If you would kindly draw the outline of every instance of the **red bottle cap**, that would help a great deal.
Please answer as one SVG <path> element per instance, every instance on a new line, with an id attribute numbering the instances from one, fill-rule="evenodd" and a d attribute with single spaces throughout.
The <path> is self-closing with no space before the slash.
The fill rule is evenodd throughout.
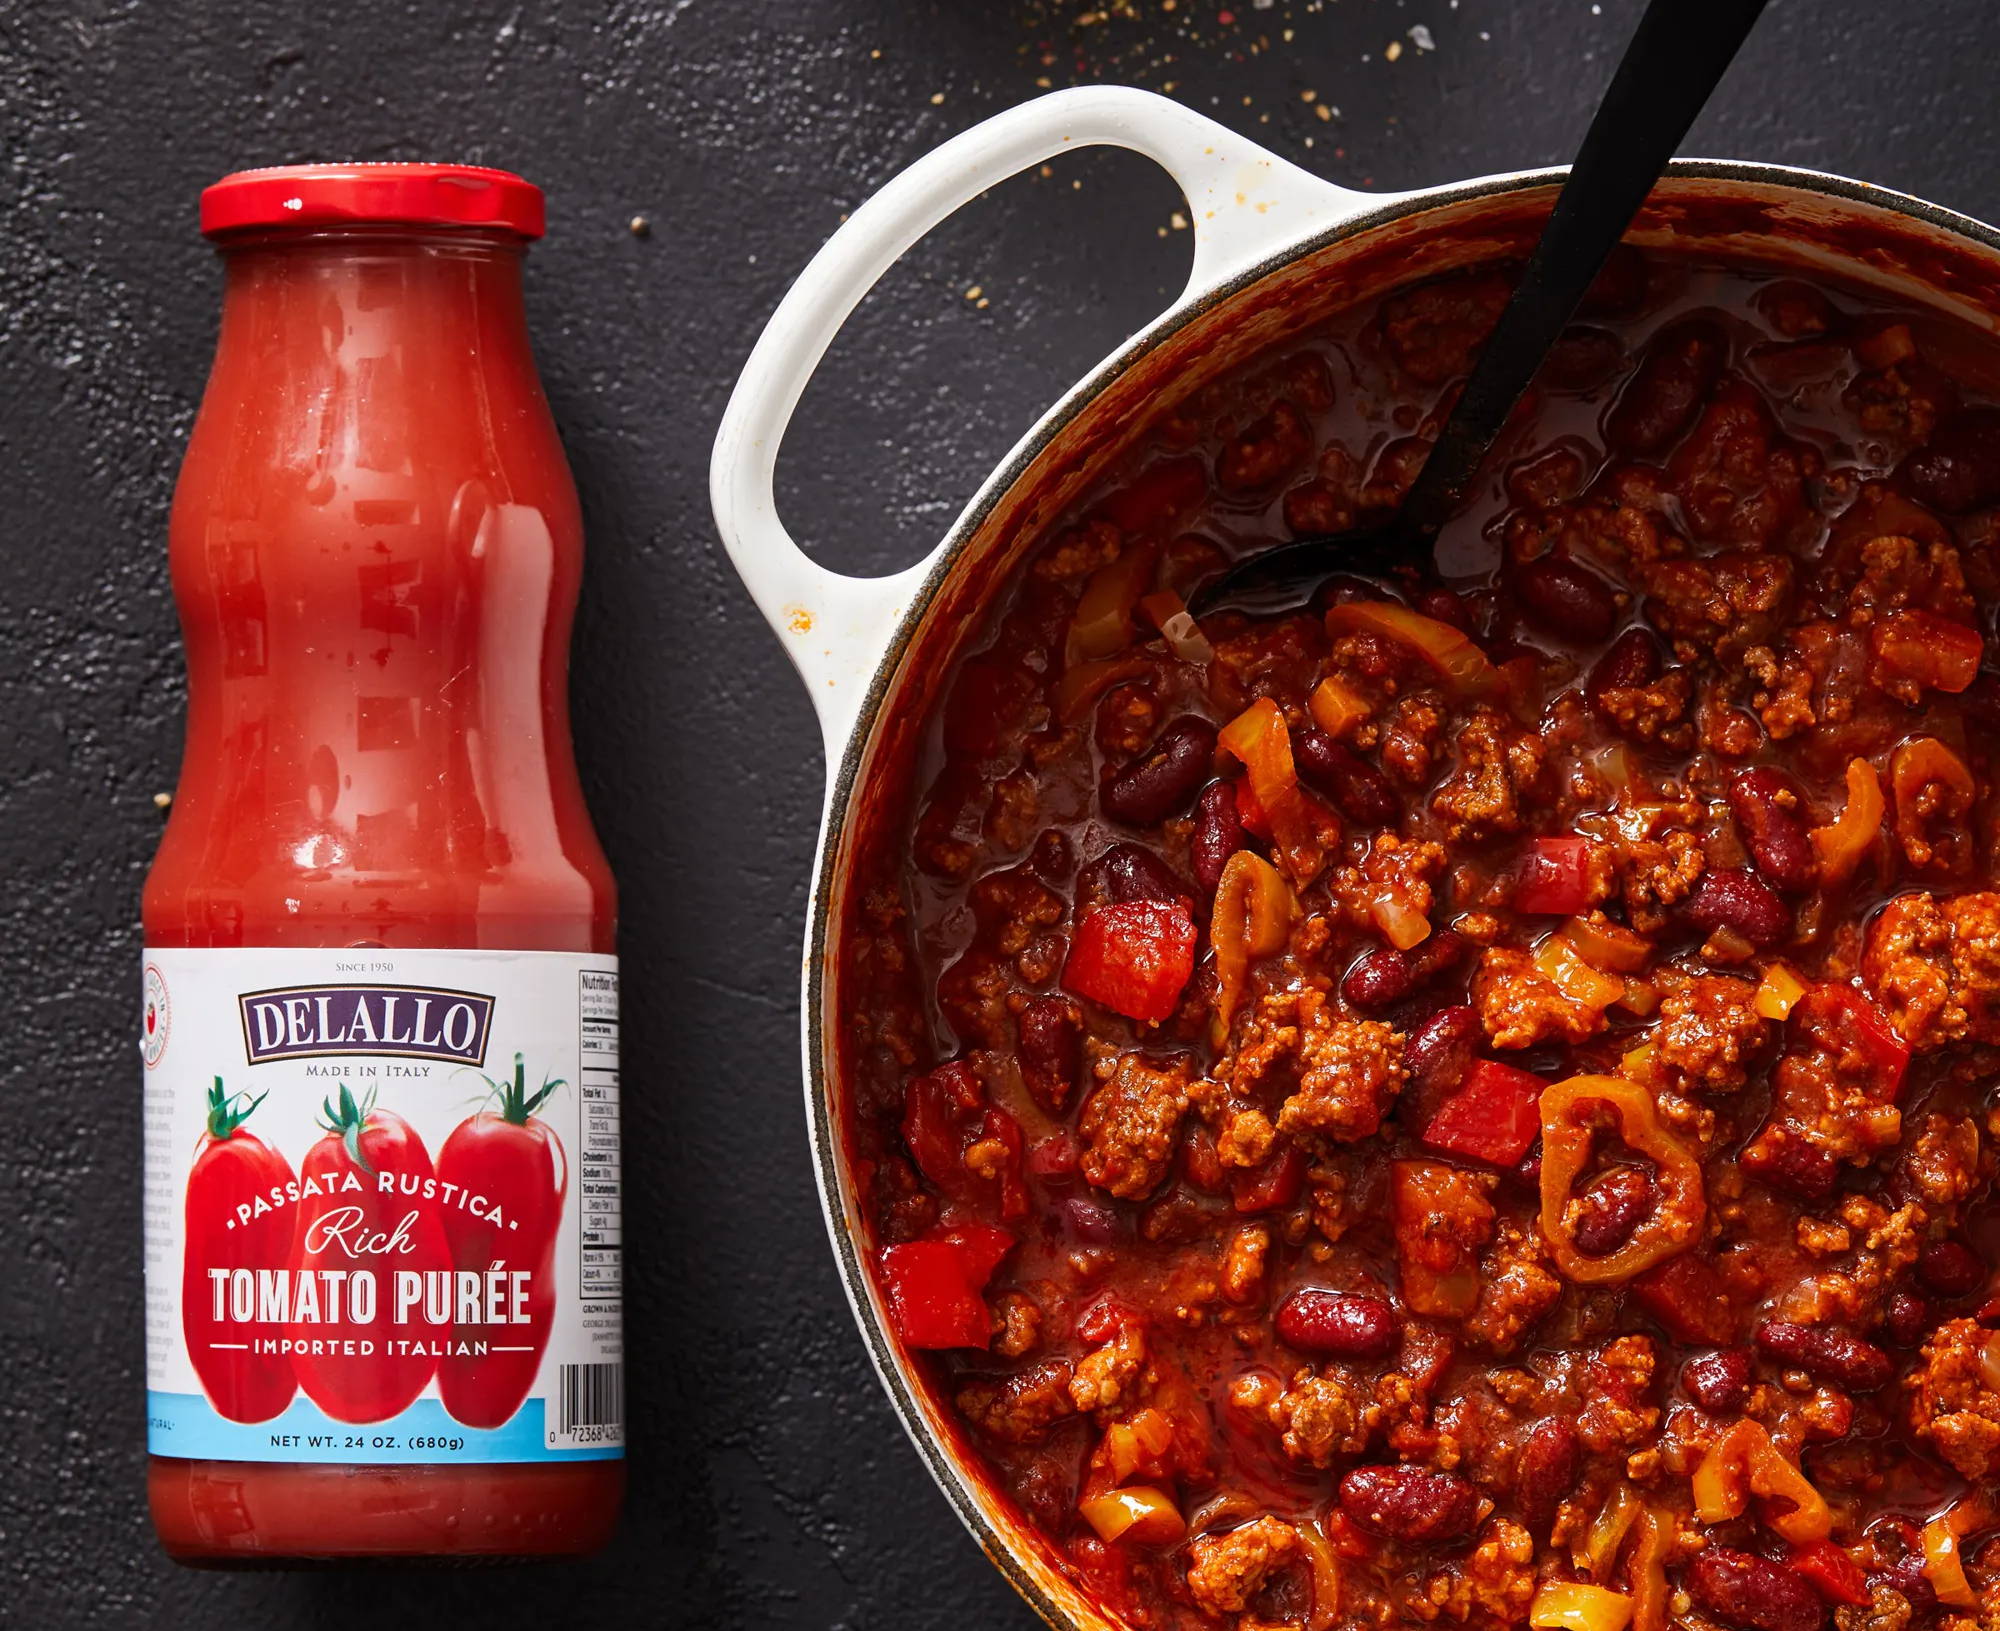
<path id="1" fill-rule="evenodd" d="M 210 237 L 242 230 L 283 226 L 318 227 L 377 223 L 494 229 L 538 239 L 545 231 L 544 199 L 539 188 L 509 171 L 466 165 L 402 163 L 281 165 L 232 173 L 203 191 L 200 203 L 200 229 Z"/>

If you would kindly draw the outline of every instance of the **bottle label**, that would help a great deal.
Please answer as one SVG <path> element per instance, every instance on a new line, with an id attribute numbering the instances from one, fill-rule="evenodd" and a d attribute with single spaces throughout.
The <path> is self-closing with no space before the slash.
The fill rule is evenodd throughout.
<path id="1" fill-rule="evenodd" d="M 623 1455 L 617 961 L 609 955 L 365 948 L 148 950 L 143 967 L 144 1192 L 149 1450 L 158 1456 L 267 1462 L 390 1463 L 548 1462 Z"/>

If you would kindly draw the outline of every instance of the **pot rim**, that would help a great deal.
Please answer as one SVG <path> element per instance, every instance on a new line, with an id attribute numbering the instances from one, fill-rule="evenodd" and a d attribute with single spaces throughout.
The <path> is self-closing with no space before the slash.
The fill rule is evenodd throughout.
<path id="1" fill-rule="evenodd" d="M 1191 323 L 1287 265 L 1335 244 L 1441 207 L 1560 184 L 1569 166 L 1553 166 L 1470 179 L 1411 192 L 1391 194 L 1300 238 L 1169 308 L 1126 340 L 1066 391 L 982 483 L 936 549 L 876 660 L 836 760 L 829 755 L 826 803 L 816 848 L 808 907 L 801 1014 L 806 1096 L 816 1181 L 839 1275 L 868 1356 L 909 1439 L 964 1527 L 1028 1605 L 1058 1631 L 1092 1631 L 1053 1598 L 1002 1527 L 991 1522 L 975 1493 L 976 1480 L 950 1446 L 928 1426 L 917 1394 L 870 1295 L 871 1281 L 857 1239 L 844 1222 L 842 1136 L 829 1088 L 828 1033 L 822 1014 L 832 941 L 834 858 L 862 781 L 862 760 L 904 656 L 974 538 L 1016 482 L 1126 368 Z M 1688 158 L 1669 161 L 1665 178 L 1745 183 L 1840 199 L 1895 213 L 2000 255 L 2000 228 L 1911 194 L 1827 172 L 1762 162 Z M 1115 1623 L 1098 1611 L 1099 1628 Z"/>

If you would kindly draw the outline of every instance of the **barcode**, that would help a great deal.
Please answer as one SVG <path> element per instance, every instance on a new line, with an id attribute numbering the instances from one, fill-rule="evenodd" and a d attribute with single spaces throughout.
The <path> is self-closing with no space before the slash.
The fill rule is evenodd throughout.
<path id="1" fill-rule="evenodd" d="M 562 1365 L 559 1370 L 559 1432 L 567 1434 L 580 1427 L 623 1425 L 622 1362 L 598 1363 Z"/>

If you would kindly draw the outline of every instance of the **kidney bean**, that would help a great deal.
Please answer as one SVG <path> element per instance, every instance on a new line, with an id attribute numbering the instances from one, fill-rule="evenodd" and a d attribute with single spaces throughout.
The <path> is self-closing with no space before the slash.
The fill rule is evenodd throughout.
<path id="1" fill-rule="evenodd" d="M 1472 1529 L 1478 1514 L 1479 1498 L 1471 1483 L 1453 1474 L 1400 1465 L 1356 1467 L 1343 1476 L 1338 1490 L 1341 1507 L 1354 1522 L 1368 1532 L 1412 1545 L 1433 1544 L 1462 1537 Z"/>
<path id="2" fill-rule="evenodd" d="M 1845 1331 L 1784 1321 L 1766 1321 L 1754 1333 L 1758 1348 L 1782 1361 L 1855 1392 L 1871 1392 L 1885 1385 L 1894 1373 L 1894 1364 L 1882 1349 Z"/>
<path id="3" fill-rule="evenodd" d="M 1947 514 L 1961 514 L 2000 501 L 2000 408 L 1975 407 L 1956 412 L 1939 425 L 1927 445 L 1911 454 L 1901 467 L 1904 483 L 1916 501 Z"/>
<path id="4" fill-rule="evenodd" d="M 1680 1373 L 1683 1389 L 1706 1411 L 1717 1416 L 1737 1413 L 1747 1398 L 1754 1360 L 1749 1348 L 1730 1347 L 1695 1356 L 1685 1363 Z"/>
<path id="5" fill-rule="evenodd" d="M 1708 871 L 1697 884 L 1686 909 L 1688 918 L 1707 935 L 1724 928 L 1731 929 L 1762 950 L 1788 939 L 1793 927 L 1792 911 L 1767 883 L 1746 867 Z"/>
<path id="6" fill-rule="evenodd" d="M 1309 1354 L 1350 1359 L 1383 1358 L 1396 1344 L 1401 1326 L 1389 1304 L 1377 1298 L 1317 1289 L 1294 1291 L 1278 1309 L 1273 1322 L 1279 1338 L 1291 1346 Z"/>
<path id="7" fill-rule="evenodd" d="M 1592 705 L 1601 713 L 1606 712 L 1605 694 L 1612 690 L 1627 690 L 1645 686 L 1659 677 L 1664 668 L 1664 658 L 1660 642 L 1650 630 L 1640 625 L 1627 630 L 1612 643 L 1591 671 L 1586 690 Z"/>
<path id="8" fill-rule="evenodd" d="M 1649 457 L 1665 450 L 1689 427 L 1720 375 L 1729 354 L 1728 338 L 1714 322 L 1697 318 L 1670 325 L 1655 336 L 1630 381 L 1605 419 L 1605 436 L 1609 448 L 1628 455 Z"/>
<path id="9" fill-rule="evenodd" d="M 1228 858 L 1243 845 L 1244 832 L 1238 812 L 1234 788 L 1228 780 L 1218 780 L 1209 784 L 1199 796 L 1194 830 L 1190 839 L 1190 861 L 1204 894 L 1213 898 Z"/>
<path id="10" fill-rule="evenodd" d="M 1529 1432 L 1521 1448 L 1516 1467 L 1516 1498 L 1520 1511 L 1532 1530 L 1544 1532 L 1552 1525 L 1561 1499 L 1574 1488 L 1580 1471 L 1581 1447 L 1579 1436 L 1569 1421 L 1560 1417 L 1548 1417 L 1537 1423 Z"/>
<path id="11" fill-rule="evenodd" d="M 1025 1086 L 1037 1103 L 1053 1114 L 1060 1111 L 1077 1083 L 1082 1063 L 1080 1017 L 1075 1004 L 1063 996 L 1047 995 L 1029 998 L 1016 1017 L 1016 1052 Z"/>
<path id="12" fill-rule="evenodd" d="M 1611 1167 L 1590 1181 L 1577 1195 L 1579 1211 L 1573 1227 L 1573 1238 L 1579 1250 L 1590 1255 L 1605 1255 L 1624 1244 L 1653 1205 L 1654 1186 L 1652 1176 L 1637 1166 Z"/>
<path id="13" fill-rule="evenodd" d="M 1923 1557 L 1919 1554 L 1903 1559 L 1893 1568 L 1867 1577 L 1870 1587 L 1885 1586 L 1903 1596 L 1915 1617 L 1922 1615 L 1937 1602 L 1935 1589 L 1923 1571 Z"/>
<path id="14" fill-rule="evenodd" d="M 1071 1196 L 1061 1202 L 1061 1215 L 1065 1229 L 1074 1239 L 1087 1244 L 1111 1244 L 1122 1238 L 1125 1232 L 1122 1217 L 1112 1206 L 1089 1197 Z"/>
<path id="15" fill-rule="evenodd" d="M 1309 726 L 1291 733 L 1296 770 L 1303 781 L 1332 800 L 1342 814 L 1358 824 L 1373 827 L 1394 827 L 1400 812 L 1400 802 L 1391 783 L 1380 770 L 1321 730 Z"/>
<path id="16" fill-rule="evenodd" d="M 1475 1008 L 1461 1004 L 1440 1009 L 1409 1033 L 1402 1057 L 1412 1085 L 1422 1093 L 1440 1093 L 1455 1088 L 1468 1070 L 1484 1032 Z"/>
<path id="17" fill-rule="evenodd" d="M 1139 1218 L 1138 1227 L 1141 1238 L 1150 1243 L 1184 1244 L 1207 1237 L 1215 1226 L 1215 1214 L 1199 1198 L 1178 1185 L 1173 1185 L 1163 1194 L 1146 1205 Z"/>
<path id="18" fill-rule="evenodd" d="M 1918 1347 L 1929 1335 L 1934 1323 L 1933 1309 L 1924 1298 L 1908 1293 L 1899 1293 L 1892 1298 L 1886 1318 L 1886 1326 L 1891 1341 L 1903 1348 Z"/>
<path id="19" fill-rule="evenodd" d="M 1570 559 L 1547 555 L 1511 567 L 1506 580 L 1530 622 L 1549 634 L 1577 643 L 1595 644 L 1608 638 L 1620 614 L 1613 589 L 1602 579 Z"/>
<path id="20" fill-rule="evenodd" d="M 1418 946 L 1406 952 L 1386 946 L 1365 954 L 1350 967 L 1342 982 L 1342 993 L 1348 1002 L 1365 1011 L 1380 1011 L 1406 999 L 1437 975 L 1457 965 L 1465 955 L 1468 943 L 1454 931 L 1437 931 Z"/>
<path id="21" fill-rule="evenodd" d="M 1100 792 L 1100 806 L 1110 818 L 1135 826 L 1152 826 L 1185 807 L 1214 768 L 1217 733 L 1213 723 L 1189 714 L 1170 723 L 1146 751 L 1106 778 Z"/>
<path id="22" fill-rule="evenodd" d="M 1715 1616 L 1747 1631 L 1819 1631 L 1828 1617 L 1825 1602 L 1795 1570 L 1743 1551 L 1712 1544 L 1696 1555 L 1687 1569 L 1688 1588 L 1695 1601 Z"/>
<path id="23" fill-rule="evenodd" d="M 1461 597 L 1450 588 L 1434 587 L 1417 594 L 1413 601 L 1413 608 L 1420 613 L 1469 635 L 1473 632 L 1471 616 Z"/>
<path id="24" fill-rule="evenodd" d="M 1059 828 L 1049 828 L 1039 835 L 1030 854 L 1030 864 L 1038 877 L 1052 888 L 1062 888 L 1068 879 L 1074 864 L 1073 850 L 1067 835 Z"/>
<path id="25" fill-rule="evenodd" d="M 1760 874 L 1777 889 L 1793 895 L 1808 892 L 1817 880 L 1818 862 L 1810 840 L 1803 792 L 1790 774 L 1766 765 L 1741 772 L 1732 780 L 1728 792 L 1729 807 Z"/>
<path id="26" fill-rule="evenodd" d="M 1625 349 L 1616 335 L 1601 328 L 1577 325 L 1566 329 L 1552 345 L 1543 362 L 1540 377 L 1551 389 L 1573 392 L 1592 390 L 1604 384 L 1620 372 L 1626 360 Z"/>
<path id="27" fill-rule="evenodd" d="M 1916 1263 L 1917 1277 L 1929 1291 L 1943 1298 L 1957 1298 L 1967 1296 L 1985 1285 L 1988 1275 L 1986 1264 L 1969 1246 L 1955 1239 L 1941 1239 L 1924 1248 Z"/>
<path id="28" fill-rule="evenodd" d="M 1416 980 L 1408 958 L 1394 947 L 1384 947 L 1365 954 L 1352 965 L 1342 980 L 1341 993 L 1353 1007 L 1370 1012 L 1387 1008 L 1407 998 L 1415 990 Z"/>
<path id="29" fill-rule="evenodd" d="M 1194 890 L 1155 852 L 1138 844 L 1123 843 L 1112 846 L 1088 865 L 1079 878 L 1079 892 L 1085 897 L 1125 904 L 1144 901 L 1168 902 L 1193 898 Z"/>
<path id="30" fill-rule="evenodd" d="M 1797 1136 L 1788 1136 L 1757 1152 L 1758 1158 L 1751 1169 L 1766 1183 L 1810 1200 L 1821 1200 L 1831 1193 L 1839 1178 L 1839 1164 L 1832 1153 Z"/>

